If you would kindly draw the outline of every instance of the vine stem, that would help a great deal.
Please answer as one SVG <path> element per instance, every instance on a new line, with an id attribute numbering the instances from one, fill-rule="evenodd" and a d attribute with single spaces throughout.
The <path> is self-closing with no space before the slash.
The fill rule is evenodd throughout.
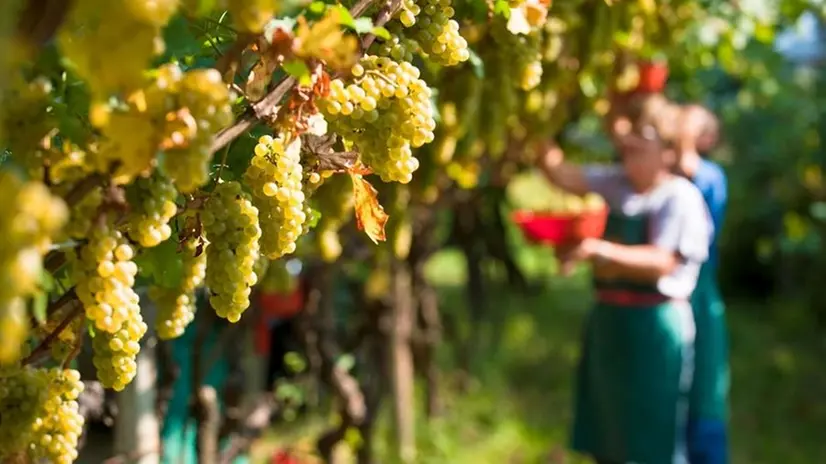
<path id="1" fill-rule="evenodd" d="M 74 303 L 73 307 L 57 327 L 53 330 L 34 348 L 30 354 L 20 362 L 24 365 L 35 363 L 39 361 L 47 355 L 51 345 L 74 319 L 82 313 L 82 306 L 79 302 L 74 288 L 72 288 L 47 308 L 47 314 L 52 314 L 67 305 Z"/>

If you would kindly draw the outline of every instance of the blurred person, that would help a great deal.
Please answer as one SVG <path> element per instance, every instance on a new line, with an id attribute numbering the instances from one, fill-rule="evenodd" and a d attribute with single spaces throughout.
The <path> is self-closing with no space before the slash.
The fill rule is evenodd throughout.
<path id="1" fill-rule="evenodd" d="M 689 301 L 702 265 L 707 259 L 712 227 L 701 194 L 692 183 L 672 172 L 676 159 L 673 143 L 676 132 L 676 121 L 665 99 L 657 94 L 639 97 L 636 108 L 613 124 L 616 130 L 612 137 L 620 156 L 619 164 L 607 166 L 579 166 L 565 162 L 562 150 L 549 143 L 541 153 L 539 165 L 552 183 L 574 194 L 597 193 L 604 197 L 610 209 L 603 239 L 589 239 L 558 253 L 565 264 L 588 259 L 593 265 L 596 302 L 585 323 L 582 353 L 578 370 L 572 445 L 575 450 L 590 455 L 600 464 L 640 463 L 647 464 L 688 463 L 685 444 L 688 400 L 693 366 L 694 321 Z"/>
<path id="2" fill-rule="evenodd" d="M 722 167 L 705 157 L 716 144 L 719 136 L 719 124 L 714 114 L 701 106 L 691 104 L 681 108 L 678 132 L 676 171 L 690 180 L 698 187 L 710 212 L 715 232 L 709 248 L 709 259 L 702 267 L 696 288 L 691 299 L 696 327 L 695 352 L 695 370 L 689 406 L 688 447 L 691 464 L 724 464 L 728 462 L 727 425 L 728 394 L 730 382 L 728 356 L 728 336 L 725 315 L 725 306 L 722 300 L 717 280 L 718 259 L 717 238 L 723 222 L 727 203 L 727 180 Z"/>

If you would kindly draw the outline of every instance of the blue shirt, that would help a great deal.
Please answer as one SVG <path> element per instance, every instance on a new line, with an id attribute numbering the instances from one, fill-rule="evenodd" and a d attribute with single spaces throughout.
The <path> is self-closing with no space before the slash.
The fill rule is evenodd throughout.
<path id="1" fill-rule="evenodd" d="M 727 181 L 725 173 L 720 164 L 702 158 L 692 181 L 700 191 L 709 210 L 714 227 L 714 234 L 709 247 L 709 254 L 708 265 L 716 268 L 719 260 L 718 243 L 718 238 L 724 219 L 727 203 Z"/>

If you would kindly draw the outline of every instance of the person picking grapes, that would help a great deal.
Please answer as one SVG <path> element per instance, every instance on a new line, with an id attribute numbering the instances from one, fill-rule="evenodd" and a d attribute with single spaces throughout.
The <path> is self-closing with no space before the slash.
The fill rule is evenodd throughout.
<path id="1" fill-rule="evenodd" d="M 588 260 L 593 267 L 596 302 L 587 320 L 578 370 L 572 445 L 575 450 L 592 456 L 601 464 L 628 463 L 667 464 L 688 462 L 685 444 L 687 402 L 692 376 L 695 327 L 689 299 L 695 286 L 701 265 L 706 261 L 712 228 L 701 194 L 691 182 L 672 173 L 676 157 L 672 146 L 677 123 L 661 96 L 645 96 L 640 100 L 636 111 L 629 111 L 612 139 L 619 149 L 620 163 L 610 166 L 580 166 L 565 162 L 563 151 L 549 143 L 541 153 L 539 166 L 551 183 L 579 196 L 593 191 L 603 196 L 610 210 L 603 238 L 586 240 L 560 253 L 563 262 Z"/>
<path id="2" fill-rule="evenodd" d="M 678 160 L 676 171 L 690 180 L 698 187 L 710 212 L 716 234 L 710 244 L 708 261 L 702 266 L 697 285 L 691 300 L 696 327 L 694 380 L 690 397 L 688 435 L 688 447 L 691 464 L 724 464 L 728 462 L 727 422 L 728 393 L 730 381 L 728 359 L 728 337 L 725 316 L 725 306 L 721 298 L 717 282 L 718 254 L 717 237 L 723 222 L 727 200 L 727 183 L 724 171 L 718 164 L 705 158 L 701 154 L 707 154 L 717 142 L 719 129 L 717 120 L 711 112 L 699 105 L 686 105 L 681 110 L 677 148 Z"/>

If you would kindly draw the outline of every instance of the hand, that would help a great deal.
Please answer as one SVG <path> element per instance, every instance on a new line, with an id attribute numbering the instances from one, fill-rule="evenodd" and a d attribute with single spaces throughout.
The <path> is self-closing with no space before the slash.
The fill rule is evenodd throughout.
<path id="1" fill-rule="evenodd" d="M 561 165 L 564 160 L 564 153 L 561 148 L 557 145 L 555 141 L 549 140 L 538 145 L 537 163 L 540 168 L 545 169 L 553 169 Z"/>
<path id="2" fill-rule="evenodd" d="M 586 260 L 591 260 L 600 256 L 599 252 L 604 246 L 604 240 L 593 238 L 586 238 L 577 244 L 572 246 L 560 247 L 557 251 L 557 255 L 561 265 L 561 270 L 563 275 L 568 275 L 573 269 L 574 265 L 578 262 Z"/>

